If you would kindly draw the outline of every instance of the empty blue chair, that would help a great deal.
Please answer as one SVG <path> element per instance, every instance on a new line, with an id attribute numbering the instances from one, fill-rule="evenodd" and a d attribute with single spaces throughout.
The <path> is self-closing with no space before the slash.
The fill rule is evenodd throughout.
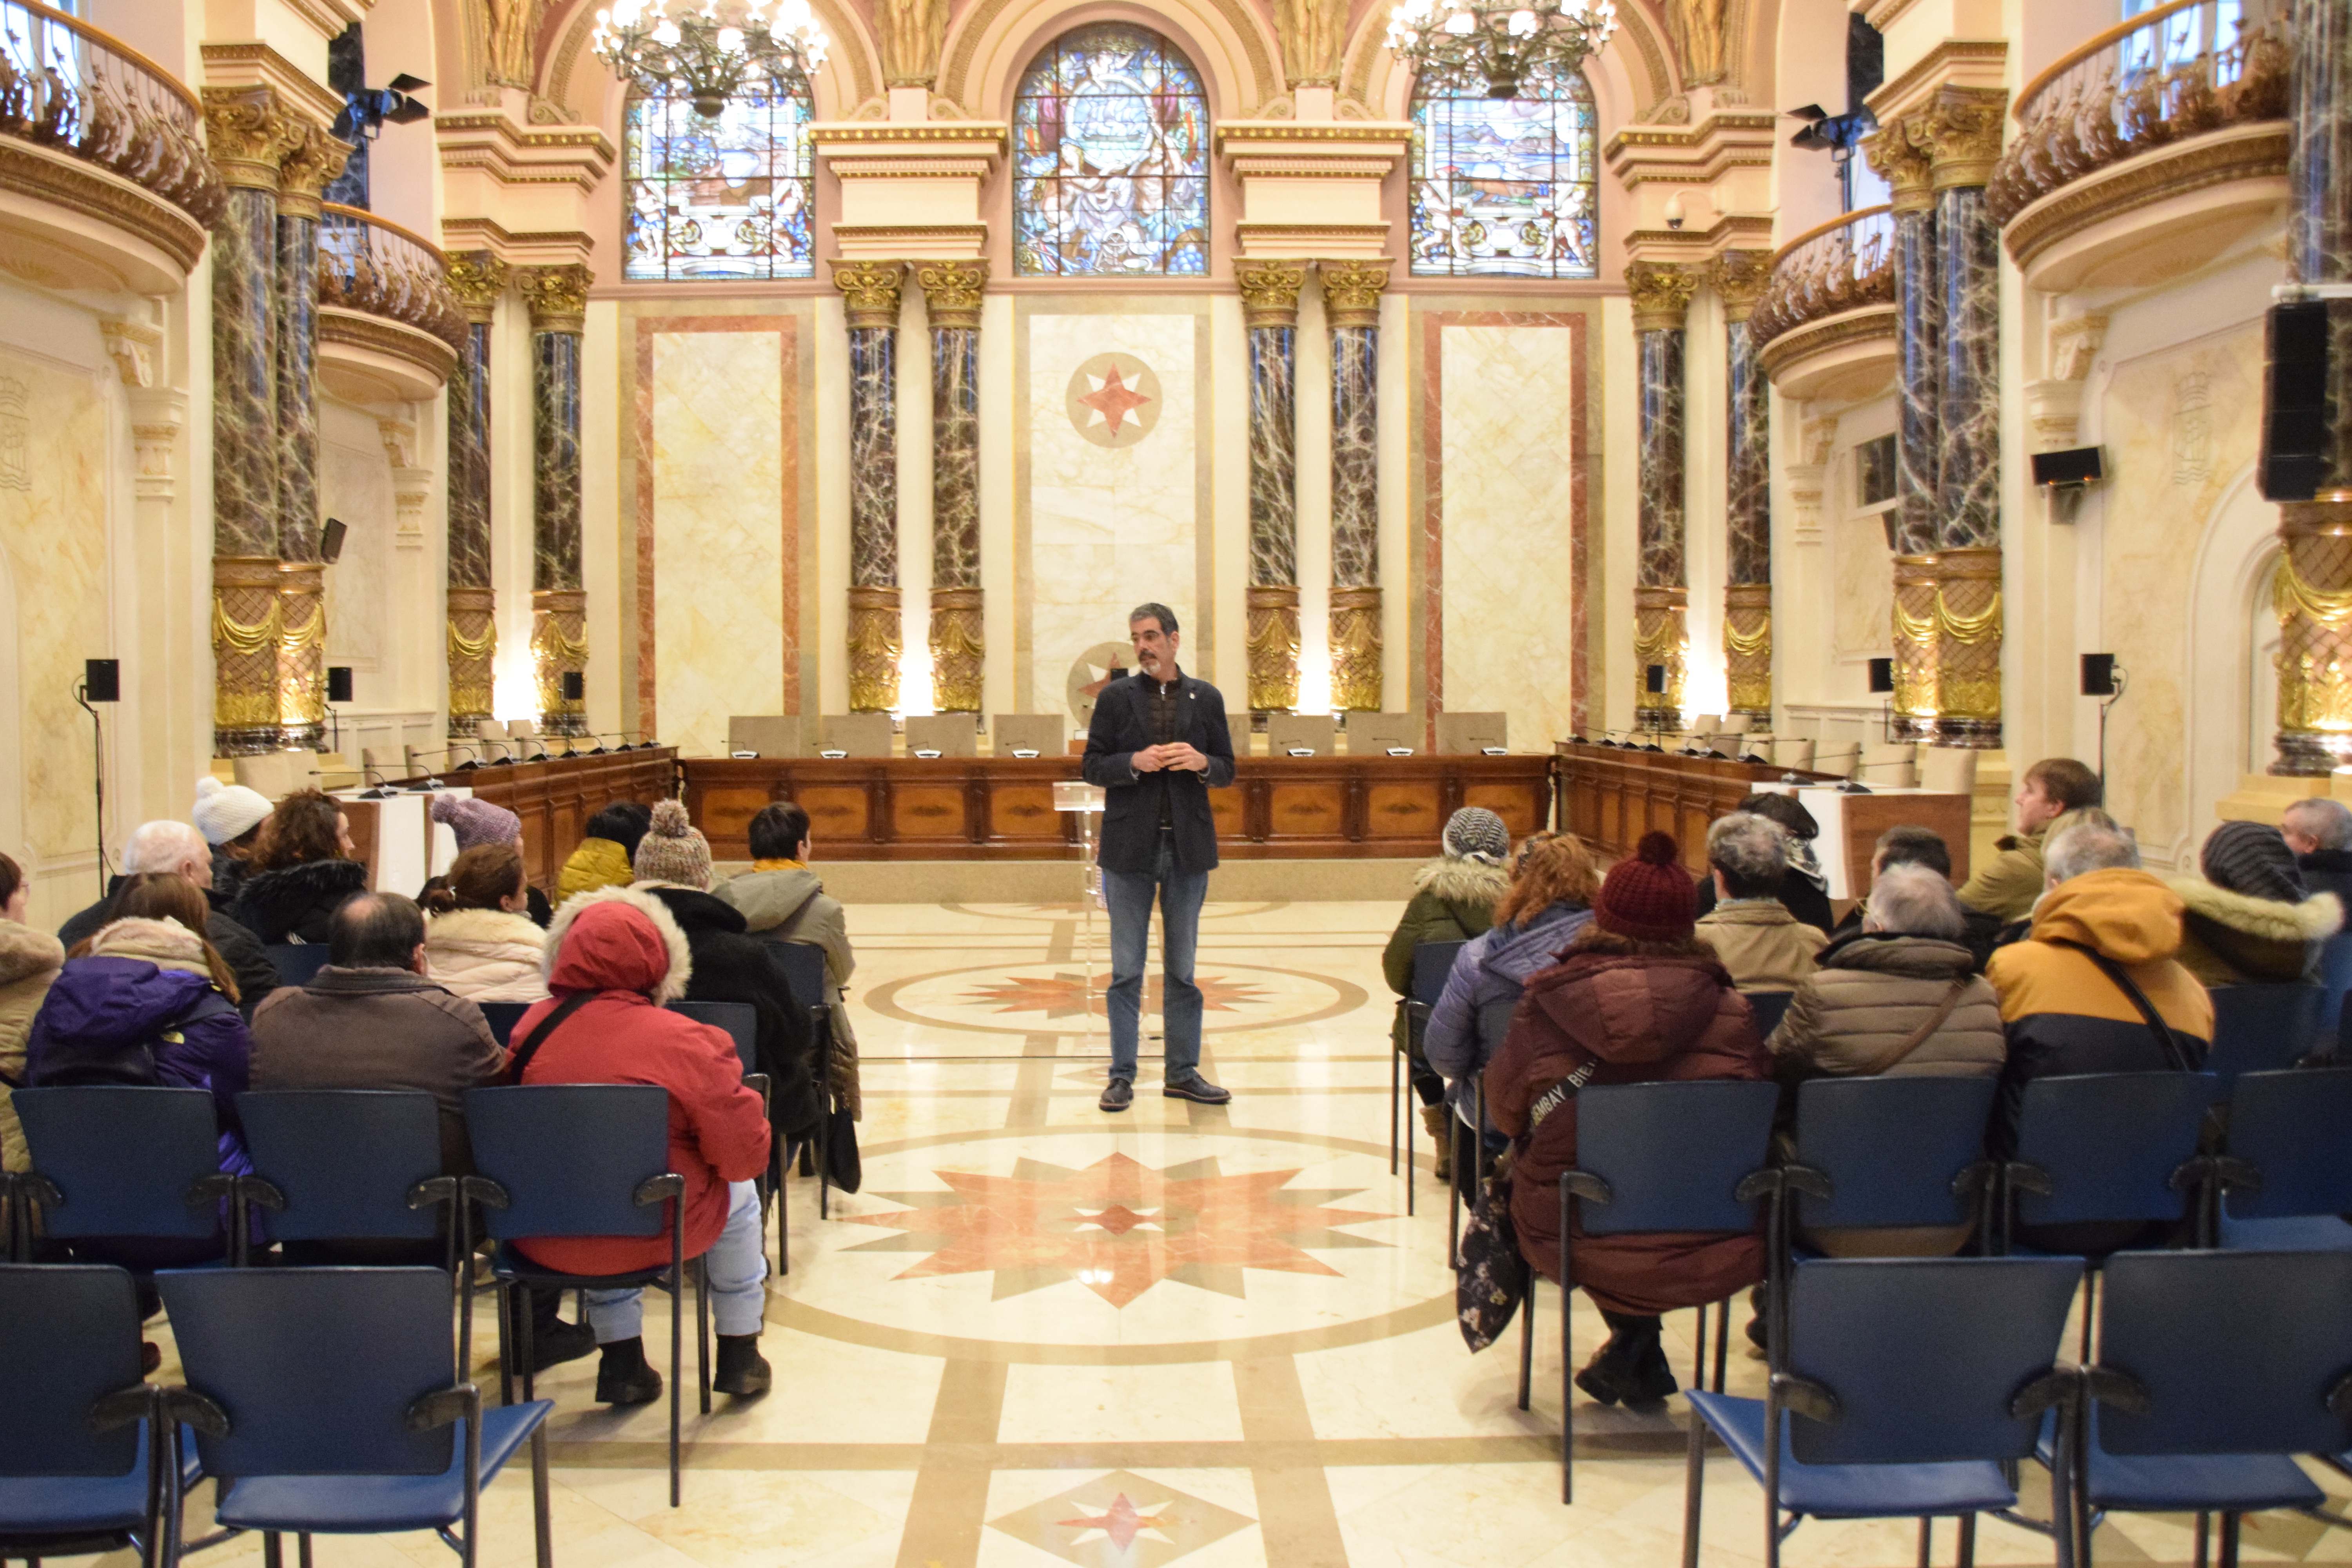
<path id="1" fill-rule="evenodd" d="M 760 1071 L 757 1055 L 757 1009 L 750 1004 L 681 1000 L 667 1004 L 668 1009 L 697 1022 L 719 1028 L 729 1035 L 734 1045 L 746 1075 Z"/>
<path id="2" fill-rule="evenodd" d="M 503 1047 L 509 1045 L 512 1031 L 527 1011 L 537 1004 L 518 1002 L 481 1002 L 477 1004 L 498 1043 Z"/>
<path id="3" fill-rule="evenodd" d="M 1808 1079 L 1799 1087 L 1790 1189 L 1793 1229 L 1799 1233 L 1967 1226 L 1976 1222 L 1990 1184 L 1991 1168 L 1983 1152 L 1983 1132 L 1999 1088 L 1995 1079 L 1902 1075 L 1888 1077 Z M 1800 1180 L 1797 1170 L 1819 1179 Z"/>
<path id="4" fill-rule="evenodd" d="M 38 1208 L 47 1236 L 68 1243 L 121 1239 L 175 1263 L 192 1261 L 233 1248 L 237 1238 L 223 1231 L 221 1201 L 235 1193 L 235 1178 L 222 1173 L 214 1098 L 207 1089 L 131 1086 L 72 1086 L 16 1089 L 11 1098 L 28 1143 L 32 1171 L 17 1184 L 20 1204 Z M 19 1238 L 29 1237 L 30 1226 L 20 1223 L 13 1230 Z"/>
<path id="5" fill-rule="evenodd" d="M 1759 1194 L 1753 1180 L 1767 1164 L 1780 1089 L 1770 1081 L 1710 1081 L 1588 1087 L 1576 1095 L 1577 1166 L 1562 1174 L 1559 1190 L 1562 1281 L 1575 1279 L 1571 1219 L 1580 1215 L 1587 1236 L 1662 1233 L 1733 1234 L 1760 1229 Z M 1573 1324 L 1563 1287 L 1560 1316 L 1563 1502 L 1572 1502 Z M 1537 1275 L 1531 1270 L 1522 1321 L 1519 1409 L 1529 1406 Z M 1706 1306 L 1698 1313 L 1694 1388 L 1703 1384 L 1706 1356 Z M 1728 1301 L 1717 1305 L 1717 1381 L 1722 1381 Z"/>
<path id="6" fill-rule="evenodd" d="M 2024 1087 L 2013 1155 L 2002 1164 L 2004 1243 L 2038 1227 L 2068 1227 L 2054 1238 L 2099 1255 L 2126 1244 L 2153 1223 L 2177 1221 L 2187 1215 L 2201 1171 L 2195 1162 L 2206 1110 L 2221 1096 L 2220 1081 L 2203 1073 L 2135 1072 L 2050 1077 L 2030 1080 Z"/>
<path id="7" fill-rule="evenodd" d="M 485 1408 L 478 1387 L 452 1375 L 447 1277 L 436 1268 L 332 1268 L 165 1271 L 156 1276 L 184 1364 L 186 1387 L 165 1391 L 165 1408 L 175 1423 L 192 1428 L 203 1473 L 224 1483 L 215 1518 L 224 1528 L 263 1531 L 268 1561 L 278 1561 L 282 1535 L 297 1535 L 306 1562 L 311 1534 L 437 1531 L 470 1568 L 479 1553 L 479 1493 L 528 1440 L 530 1446 L 539 1563 L 551 1563 L 545 1422 L 552 1405 L 537 1401 Z"/>
<path id="8" fill-rule="evenodd" d="M 1764 1401 L 1696 1391 L 1687 1447 L 1685 1563 L 1696 1563 L 1704 1489 L 1703 1438 L 1711 1430 L 1765 1489 L 1764 1560 L 1777 1568 L 1783 1538 L 1806 1519 L 1918 1518 L 1921 1562 L 1927 1562 L 1933 1518 L 1959 1518 L 1961 1564 L 1972 1563 L 1976 1514 L 2013 1509 L 2017 1496 L 2003 1469 L 2032 1455 L 2044 1414 L 2068 1397 L 2074 1382 L 2054 1364 L 2067 1314 L 2082 1273 L 2080 1258 L 1823 1259 L 1796 1264 L 1787 1285 L 1788 1344 L 1784 1369 L 1772 1374 Z M 2067 1533 L 2060 1531 L 2057 1556 L 2062 1568 L 2073 1563 Z M 2062 1466 L 2053 1490 L 2067 1496 L 2072 1478 Z"/>
<path id="9" fill-rule="evenodd" d="M 1769 1037 L 1784 1018 L 1794 994 L 1790 992 L 1759 992 L 1745 994 L 1753 1013 L 1756 1031 L 1759 1038 Z"/>
<path id="10" fill-rule="evenodd" d="M 492 1268 L 500 1292 L 502 1396 L 509 1397 L 516 1367 L 520 1366 L 526 1400 L 533 1393 L 529 1313 L 513 1300 L 518 1285 L 584 1289 L 657 1288 L 671 1298 L 669 1465 L 671 1506 L 679 1504 L 683 1291 L 688 1274 L 679 1212 L 685 1179 L 668 1169 L 668 1093 L 659 1087 L 637 1085 L 551 1085 L 471 1089 L 464 1096 L 469 1138 L 478 1174 L 465 1179 L 466 1194 L 481 1207 L 484 1232 L 499 1243 Z M 512 1245 L 533 1237 L 661 1236 L 667 1227 L 672 1261 L 667 1268 L 604 1276 L 573 1275 L 541 1267 Z M 700 1410 L 711 1408 L 708 1308 L 698 1268 L 696 1272 Z"/>
<path id="11" fill-rule="evenodd" d="M 2352 1249 L 2352 1226 L 2337 1216 L 2352 1213 L 2352 1067 L 2311 1070 L 2251 1073 L 2238 1079 L 2231 1106 L 2227 1155 L 2218 1163 L 2222 1195 L 2219 1218 L 2221 1245 L 2226 1248 L 2262 1250 Z"/>
<path id="12" fill-rule="evenodd" d="M 266 951 L 282 985 L 296 987 L 306 985 L 329 962 L 331 948 L 325 943 L 269 944 Z"/>
<path id="13" fill-rule="evenodd" d="M 2202 1070 L 2217 1078 L 2225 1090 L 2243 1073 L 2290 1068 L 2312 1049 L 2325 993 L 2320 986 L 2303 984 L 2264 984 L 2221 986 L 2210 991 L 2214 1017 L 2212 1042 Z"/>
<path id="14" fill-rule="evenodd" d="M 2179 1252 L 2117 1254 L 2107 1261 L 2097 1360 L 2084 1378 L 2095 1410 L 2073 1433 L 2081 1563 L 2090 1564 L 2095 1511 L 2190 1511 L 2200 1515 L 2200 1562 L 2203 1560 L 2205 1516 L 2221 1515 L 2221 1563 L 2235 1568 L 2242 1514 L 2273 1509 L 2316 1510 L 2324 1496 L 2294 1462 L 2292 1455 L 2340 1452 L 2352 1443 L 2352 1252 Z"/>
<path id="15" fill-rule="evenodd" d="M 1442 942 L 1416 943 L 1412 952 L 1411 991 L 1396 1004 L 1404 1026 L 1400 1035 L 1392 1036 L 1391 1173 L 1396 1174 L 1400 1149 L 1398 1128 L 1401 1112 L 1403 1124 L 1402 1148 L 1407 1185 L 1408 1215 L 1415 1213 L 1413 1158 L 1413 1114 L 1402 1104 L 1412 1047 L 1418 1045 L 1432 1011 L 1442 995 L 1454 961 L 1467 942 Z"/>
<path id="16" fill-rule="evenodd" d="M 78 1555 L 136 1545 L 147 1568 L 165 1561 L 164 1526 L 172 1490 L 162 1459 L 170 1450 L 156 1429 L 158 1389 L 142 1381 L 140 1321 L 133 1280 L 126 1271 L 107 1266 L 0 1266 L 0 1558 Z"/>

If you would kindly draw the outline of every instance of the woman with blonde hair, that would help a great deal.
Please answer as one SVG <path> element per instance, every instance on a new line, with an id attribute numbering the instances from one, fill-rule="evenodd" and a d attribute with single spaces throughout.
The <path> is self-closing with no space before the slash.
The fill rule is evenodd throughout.
<path id="1" fill-rule="evenodd" d="M 477 1002 L 537 1002 L 550 994 L 542 973 L 545 932 L 529 917 L 525 869 L 520 851 L 510 843 L 479 844 L 458 854 L 446 873 L 428 885 L 423 905 L 429 918 L 425 934 L 428 977 L 456 995 Z"/>

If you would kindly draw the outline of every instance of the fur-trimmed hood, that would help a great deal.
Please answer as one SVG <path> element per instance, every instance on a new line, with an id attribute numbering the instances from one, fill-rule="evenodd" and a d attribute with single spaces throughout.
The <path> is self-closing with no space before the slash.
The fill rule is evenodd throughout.
<path id="1" fill-rule="evenodd" d="M 2181 898 L 2189 916 L 2215 923 L 2260 941 L 2284 942 L 2315 942 L 2324 941 L 2342 928 L 2346 912 L 2334 892 L 2316 892 L 2297 903 L 2267 900 L 2232 892 L 2197 877 L 2166 878 L 2168 885 Z"/>
<path id="2" fill-rule="evenodd" d="M 1428 892 L 1451 903 L 1491 909 L 1510 886 L 1507 869 L 1471 860 L 1442 858 L 1426 863 L 1414 872 L 1413 885 L 1416 892 Z"/>
<path id="3" fill-rule="evenodd" d="M 609 886 L 573 896 L 557 910 L 543 940 L 543 972 L 551 992 L 559 994 L 583 990 L 614 990 L 646 994 L 657 1007 L 685 996 L 692 973 L 689 945 L 682 927 L 659 899 L 634 886 Z M 615 905 L 614 911 L 595 914 L 583 925 L 583 917 Z"/>
<path id="4" fill-rule="evenodd" d="M 0 986 L 10 985 L 58 969 L 64 962 L 64 944 L 47 932 L 0 918 Z"/>
<path id="5" fill-rule="evenodd" d="M 173 919 L 128 918 L 109 922 L 90 938 L 89 955 L 146 960 L 162 969 L 182 971 L 211 977 L 211 967 L 205 952 L 205 939 Z"/>
<path id="6" fill-rule="evenodd" d="M 457 909 L 431 917 L 426 925 L 426 944 L 429 953 L 440 951 L 462 951 L 482 956 L 507 956 L 511 950 L 521 948 L 539 953 L 548 934 L 525 914 L 493 909 Z"/>

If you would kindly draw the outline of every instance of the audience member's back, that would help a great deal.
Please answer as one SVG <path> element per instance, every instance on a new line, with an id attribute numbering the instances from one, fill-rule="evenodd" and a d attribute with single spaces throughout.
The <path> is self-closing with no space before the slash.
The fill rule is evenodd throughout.
<path id="1" fill-rule="evenodd" d="M 1792 870 L 1789 854 L 1795 841 L 1781 826 L 1759 813 L 1733 812 L 1710 824 L 1707 840 L 1711 880 L 1719 899 L 1696 923 L 1695 939 L 1712 952 L 1742 992 L 1790 992 L 1811 973 L 1827 938 L 1823 931 L 1797 918 L 1779 895 Z"/>
<path id="2" fill-rule="evenodd" d="M 2317 978 L 2322 944 L 2343 926 L 2344 909 L 2334 890 L 2314 890 L 2279 828 L 2250 821 L 2222 822 L 2208 837 L 2200 857 L 2204 877 L 2173 877 L 2167 883 L 2185 902 L 2181 963 L 2207 986 L 2306 981 Z"/>

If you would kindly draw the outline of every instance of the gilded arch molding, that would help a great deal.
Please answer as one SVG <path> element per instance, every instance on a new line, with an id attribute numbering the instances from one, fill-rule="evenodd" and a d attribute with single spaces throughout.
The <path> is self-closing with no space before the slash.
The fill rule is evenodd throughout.
<path id="1" fill-rule="evenodd" d="M 938 93 L 980 119 L 1001 118 L 1008 111 L 1014 80 L 1037 49 L 1052 36 L 1087 20 L 1105 19 L 1096 0 L 982 0 L 950 25 Z M 1213 112 L 1219 120 L 1251 118 L 1261 105 L 1284 90 L 1277 46 L 1256 11 L 1244 0 L 1159 0 L 1150 7 L 1181 30 L 1193 64 L 1212 86 Z"/>

